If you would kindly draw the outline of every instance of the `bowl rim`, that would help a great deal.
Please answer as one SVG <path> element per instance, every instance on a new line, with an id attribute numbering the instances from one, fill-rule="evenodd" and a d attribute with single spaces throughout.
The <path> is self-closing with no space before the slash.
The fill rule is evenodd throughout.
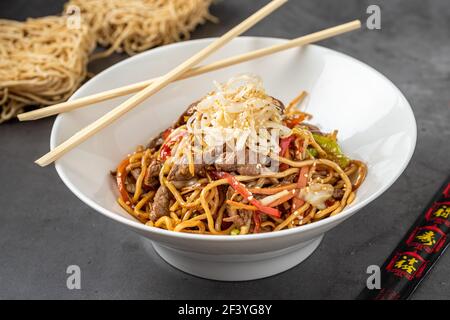
<path id="1" fill-rule="evenodd" d="M 381 78 L 386 81 L 397 90 L 407 105 L 407 117 L 413 128 L 412 137 L 412 147 L 405 161 L 396 175 L 381 188 L 361 202 L 357 203 L 349 208 L 345 208 L 340 214 L 317 221 L 306 225 L 274 232 L 240 235 L 235 236 L 225 235 L 200 234 L 176 232 L 158 228 L 147 226 L 136 220 L 132 220 L 124 217 L 98 204 L 85 195 L 73 184 L 65 173 L 63 166 L 56 160 L 55 167 L 58 174 L 65 185 L 82 201 L 96 211 L 118 222 L 143 232 L 165 237 L 166 236 L 182 239 L 213 241 L 256 241 L 264 239 L 271 239 L 284 237 L 302 233 L 338 222 L 346 219 L 376 199 L 392 186 L 408 166 L 416 148 L 417 138 L 417 123 L 411 106 L 401 90 L 388 78 L 383 74 L 369 65 L 349 55 L 319 45 L 311 44 L 304 47 L 313 47 L 339 56 L 367 68 Z M 167 45 L 151 49 L 125 59 L 107 68 L 89 80 L 74 92 L 69 101 L 78 97 L 83 91 L 94 79 L 111 71 L 146 55 L 151 55 L 155 52 L 159 52 L 168 51 L 193 44 L 207 44 L 218 38 L 216 37 L 211 37 L 180 42 Z M 62 120 L 64 114 L 60 114 L 56 118 L 52 127 L 50 141 L 50 148 L 53 149 L 56 145 L 56 134 L 60 128 Z M 287 39 L 274 37 L 240 36 L 232 41 L 265 40 L 283 42 L 290 41 Z"/>

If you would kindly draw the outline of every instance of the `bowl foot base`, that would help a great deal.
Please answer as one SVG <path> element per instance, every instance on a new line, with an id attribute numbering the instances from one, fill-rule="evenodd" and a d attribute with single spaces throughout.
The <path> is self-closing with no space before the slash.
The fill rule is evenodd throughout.
<path id="1" fill-rule="evenodd" d="M 277 251 L 268 253 L 234 255 L 216 255 L 182 251 L 155 243 L 152 244 L 158 255 L 168 263 L 178 269 L 187 273 L 203 278 L 224 281 L 242 281 L 258 279 L 268 277 L 285 271 L 295 266 L 300 263 L 313 253 L 320 243 L 324 235 L 294 246 Z"/>

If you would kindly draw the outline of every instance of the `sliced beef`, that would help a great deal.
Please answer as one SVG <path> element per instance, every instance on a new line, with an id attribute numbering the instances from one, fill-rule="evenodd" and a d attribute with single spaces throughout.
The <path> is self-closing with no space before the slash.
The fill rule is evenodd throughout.
<path id="1" fill-rule="evenodd" d="M 150 149 L 158 150 L 162 145 L 164 141 L 163 136 L 164 131 L 159 134 L 159 135 L 154 138 L 149 142 L 148 147 Z"/>
<path id="2" fill-rule="evenodd" d="M 290 175 L 286 177 L 285 176 L 282 180 L 282 183 L 286 184 L 290 184 L 296 182 L 298 180 L 298 176 L 296 175 Z"/>
<path id="3" fill-rule="evenodd" d="M 144 178 L 144 184 L 148 186 L 154 187 L 158 185 L 159 181 L 159 179 L 158 179 L 160 171 L 162 167 L 162 165 L 160 161 L 156 159 L 154 159 L 149 165 L 146 174 Z"/>
<path id="4" fill-rule="evenodd" d="M 167 179 L 170 181 L 180 181 L 189 180 L 193 178 L 193 177 L 189 170 L 189 165 L 186 163 L 181 163 L 179 164 L 174 164 L 171 169 L 168 175 Z M 206 175 L 206 171 L 207 165 L 201 164 L 194 164 L 195 177 L 196 176 L 201 177 L 205 177 Z"/>
<path id="5" fill-rule="evenodd" d="M 194 164 L 195 176 L 200 177 L 206 177 L 206 170 L 214 170 L 228 172 L 237 172 L 241 175 L 245 175 L 250 176 L 260 175 L 264 166 L 261 164 L 246 164 L 226 163 L 222 157 L 217 157 L 213 154 L 209 154 L 207 157 L 203 157 L 203 164 Z M 181 162 L 173 165 L 168 175 L 168 181 L 177 181 L 188 180 L 193 178 L 189 170 L 189 166 L 186 159 L 184 159 Z M 247 154 L 246 162 L 248 162 L 249 157 Z"/>
<path id="6" fill-rule="evenodd" d="M 238 214 L 238 210 L 227 207 L 226 212 L 226 217 L 223 218 L 223 221 L 226 222 L 234 223 L 237 227 L 244 225 L 244 221 L 240 215 Z"/>
<path id="7" fill-rule="evenodd" d="M 125 189 L 126 187 L 127 192 L 134 194 L 136 189 L 134 184 L 125 184 Z"/>
<path id="8" fill-rule="evenodd" d="M 259 163 L 254 164 L 250 164 L 250 159 L 249 150 L 247 150 L 246 155 L 245 164 L 227 163 L 221 158 L 216 159 L 215 163 L 215 167 L 217 171 L 233 172 L 237 172 L 241 175 L 251 176 L 260 175 L 263 167 L 263 165 Z"/>
<path id="9" fill-rule="evenodd" d="M 337 200 L 338 200 L 342 199 L 344 195 L 344 191 L 341 189 L 335 188 L 333 192 L 332 197 Z"/>
<path id="10" fill-rule="evenodd" d="M 242 227 L 240 226 L 244 225 L 244 221 L 240 215 L 236 214 L 237 215 L 234 215 L 223 218 L 223 221 L 226 222 L 234 223 L 237 228 Z"/>
<path id="11" fill-rule="evenodd" d="M 243 210 L 233 211 L 232 209 L 231 211 L 227 210 L 228 216 L 222 219 L 224 220 L 222 221 L 234 223 L 236 228 L 240 228 L 244 226 L 250 226 L 253 213 L 251 211 Z"/>
<path id="12" fill-rule="evenodd" d="M 244 164 L 240 165 L 234 164 L 224 164 L 216 163 L 214 166 L 217 171 L 232 172 L 237 172 L 241 175 L 249 176 L 253 176 L 260 175 L 263 167 L 261 164 Z"/>
<path id="13" fill-rule="evenodd" d="M 182 125 L 186 124 L 186 123 L 190 116 L 195 112 L 195 108 L 197 105 L 201 100 L 198 100 L 187 107 L 187 108 L 184 112 L 171 127 L 176 128 Z"/>
<path id="14" fill-rule="evenodd" d="M 232 172 L 237 172 L 241 175 L 249 176 L 253 176 L 260 175 L 261 173 L 262 165 L 260 164 L 229 164 L 215 163 L 215 168 L 217 171 Z"/>
<path id="15" fill-rule="evenodd" d="M 157 191 L 155 195 L 152 207 L 152 210 L 150 214 L 150 218 L 153 222 L 157 220 L 159 218 L 163 216 L 169 216 L 170 210 L 169 212 L 170 204 L 171 194 L 169 190 L 166 186 L 160 186 Z"/>
<path id="16" fill-rule="evenodd" d="M 137 181 L 133 178 L 129 176 L 127 176 L 125 180 L 125 187 L 128 192 L 133 194 L 134 193 L 135 193 L 136 188 L 135 181 Z"/>
<path id="17" fill-rule="evenodd" d="M 232 172 L 237 171 L 238 165 L 234 164 L 219 163 L 215 163 L 214 166 L 217 171 Z"/>
<path id="18" fill-rule="evenodd" d="M 136 168 L 132 170 L 131 169 L 131 174 L 136 181 L 140 175 L 141 171 L 141 169 L 140 168 Z"/>
<path id="19" fill-rule="evenodd" d="M 157 150 L 161 147 L 164 141 L 163 135 L 165 131 L 172 129 L 177 128 L 182 125 L 186 124 L 187 119 L 194 113 L 196 105 L 202 100 L 200 100 L 195 102 L 188 106 L 188 107 L 172 126 L 171 126 L 166 130 L 161 132 L 159 135 L 151 140 L 148 145 L 148 148 Z"/>
<path id="20" fill-rule="evenodd" d="M 279 100 L 273 97 L 271 97 L 273 100 L 274 104 L 278 106 L 281 112 L 284 112 L 285 107 L 283 103 L 284 102 L 282 102 Z"/>
<path id="21" fill-rule="evenodd" d="M 260 164 L 246 164 L 244 165 L 238 165 L 238 169 L 237 170 L 240 175 L 249 176 L 253 176 L 260 175 L 261 173 L 262 165 Z"/>
<path id="22" fill-rule="evenodd" d="M 310 132 L 321 135 L 325 135 L 324 134 L 319 128 L 319 127 L 316 126 L 308 123 L 303 123 L 301 124 L 304 128 L 305 126 Z"/>

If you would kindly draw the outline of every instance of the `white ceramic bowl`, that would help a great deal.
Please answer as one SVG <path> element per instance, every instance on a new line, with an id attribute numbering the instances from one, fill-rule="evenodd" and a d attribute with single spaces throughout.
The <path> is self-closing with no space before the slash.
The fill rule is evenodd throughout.
<path id="1" fill-rule="evenodd" d="M 62 180 L 75 195 L 95 210 L 135 231 L 151 241 L 158 254 L 169 263 L 181 270 L 201 277 L 222 280 L 250 280 L 277 274 L 296 265 L 308 257 L 319 245 L 324 234 L 377 198 L 398 178 L 407 165 L 414 151 L 416 140 L 416 123 L 410 106 L 400 91 L 385 77 L 367 65 L 340 53 L 316 45 L 291 50 L 172 84 L 134 110 L 75 149 L 56 162 L 56 169 Z M 309 91 L 308 112 L 314 115 L 314 123 L 318 123 L 325 130 L 339 129 L 339 138 L 345 152 L 351 157 L 365 161 L 369 169 L 366 180 L 357 193 L 356 201 L 338 215 L 302 227 L 270 233 L 240 236 L 220 236 L 177 233 L 145 226 L 128 215 L 116 204 L 117 190 L 108 170 L 115 168 L 123 157 L 170 125 L 187 106 L 211 90 L 213 80 L 223 81 L 239 73 L 253 73 L 261 76 L 269 93 L 285 102 L 289 101 L 303 89 Z M 78 98 L 101 91 L 143 80 L 163 74 L 210 43 L 213 39 L 204 39 L 165 46 L 134 56 L 113 66 L 91 79 L 76 92 L 71 99 Z M 51 138 L 52 148 L 123 101 L 124 97 L 58 116 L 53 127 Z M 241 37 L 233 41 L 205 62 L 223 58 L 280 43 L 287 40 L 255 37 Z"/>

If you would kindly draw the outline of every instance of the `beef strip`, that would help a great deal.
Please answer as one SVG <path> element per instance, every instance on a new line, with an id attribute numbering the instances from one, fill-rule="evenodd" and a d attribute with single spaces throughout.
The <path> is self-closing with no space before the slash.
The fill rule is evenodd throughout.
<path id="1" fill-rule="evenodd" d="M 214 166 L 217 171 L 232 172 L 237 171 L 238 165 L 234 164 L 219 163 L 215 163 Z"/>
<path id="2" fill-rule="evenodd" d="M 333 192 L 333 193 L 332 197 L 337 200 L 339 200 L 343 198 L 345 192 L 341 189 L 337 188 L 335 188 Z"/>
<path id="3" fill-rule="evenodd" d="M 282 181 L 283 184 L 288 184 L 296 182 L 298 179 L 298 175 L 293 174 L 295 175 L 290 175 L 286 177 L 283 178 Z"/>
<path id="4" fill-rule="evenodd" d="M 189 117 L 194 113 L 196 105 L 202 100 L 200 100 L 195 102 L 188 106 L 186 110 L 183 113 L 167 130 L 163 131 L 157 136 L 150 141 L 148 145 L 148 148 L 157 150 L 161 147 L 164 141 L 163 136 L 164 132 L 170 129 L 174 129 L 180 127 L 178 126 L 184 125 Z"/>
<path id="5" fill-rule="evenodd" d="M 125 180 L 125 186 L 126 190 L 130 193 L 134 193 L 136 189 L 135 184 L 135 180 L 132 178 L 128 176 L 127 176 Z"/>
<path id="6" fill-rule="evenodd" d="M 163 216 L 169 216 L 169 213 L 171 194 L 169 190 L 166 186 L 162 185 L 158 189 L 155 195 L 154 200 L 152 205 L 152 209 L 150 215 L 150 220 L 154 222 L 159 218 Z"/>
<path id="7" fill-rule="evenodd" d="M 240 228 L 246 225 L 246 226 L 250 226 L 253 213 L 250 211 L 244 210 L 232 211 L 228 211 L 227 209 L 228 216 L 222 219 L 224 220 L 222 221 L 234 223 L 236 228 Z"/>
<path id="8" fill-rule="evenodd" d="M 216 163 L 214 166 L 217 171 L 230 172 L 237 172 L 241 175 L 248 176 L 255 176 L 260 175 L 263 167 L 261 164 L 244 164 L 240 165 L 234 164 L 224 164 Z"/>
<path id="9" fill-rule="evenodd" d="M 164 131 L 150 141 L 147 147 L 150 149 L 154 149 L 155 150 L 159 149 L 162 145 L 164 141 L 163 136 Z"/>
<path id="10" fill-rule="evenodd" d="M 249 176 L 256 176 L 261 174 L 262 165 L 260 164 L 246 164 L 244 165 L 239 165 L 237 170 L 240 175 Z"/>
<path id="11" fill-rule="evenodd" d="M 144 178 L 144 184 L 148 186 L 155 187 L 158 185 L 159 181 L 159 179 L 158 179 L 160 171 L 162 167 L 162 165 L 160 161 L 156 159 L 154 159 L 149 165 L 146 174 Z"/>
<path id="12" fill-rule="evenodd" d="M 194 176 L 192 176 L 189 170 L 189 165 L 185 163 L 182 163 L 178 164 L 174 164 L 168 174 L 167 179 L 170 181 L 183 181 L 192 179 Z M 207 165 L 203 164 L 194 164 L 194 168 L 195 176 L 202 177 L 206 177 L 206 173 Z"/>
<path id="13" fill-rule="evenodd" d="M 220 171 L 231 172 L 237 172 L 241 175 L 251 176 L 260 175 L 263 167 L 263 165 L 259 163 L 253 164 L 249 164 L 250 155 L 250 151 L 246 149 L 245 162 L 244 164 L 227 163 L 223 157 L 217 158 L 214 163 L 216 170 Z"/>
<path id="14" fill-rule="evenodd" d="M 132 170 L 131 169 L 131 174 L 136 181 L 140 175 L 141 171 L 141 169 L 140 168 L 136 168 Z"/>
<path id="15" fill-rule="evenodd" d="M 273 97 L 270 97 L 273 99 L 275 106 L 276 104 L 278 108 L 279 106 L 280 111 L 283 112 L 284 112 L 285 107 L 283 103 L 284 102 L 282 102 L 279 100 Z"/>
<path id="16" fill-rule="evenodd" d="M 219 157 L 215 158 L 211 153 L 206 159 L 205 163 L 198 164 L 194 164 L 195 175 L 199 177 L 206 177 L 206 170 L 214 170 L 228 172 L 237 172 L 241 175 L 251 176 L 260 175 L 263 167 L 263 165 L 258 163 L 256 164 L 246 164 L 224 163 Z M 189 180 L 193 178 L 189 170 L 189 166 L 186 159 L 184 159 L 179 163 L 173 165 L 168 175 L 167 179 L 170 181 L 176 181 Z M 248 161 L 248 155 L 247 157 L 247 163 Z"/>
<path id="17" fill-rule="evenodd" d="M 223 218 L 223 221 L 226 222 L 234 223 L 237 227 L 244 225 L 244 221 L 240 215 L 238 214 L 238 210 L 227 207 L 226 212 L 226 217 Z"/>
<path id="18" fill-rule="evenodd" d="M 302 123 L 301 126 L 305 127 L 312 133 L 318 134 L 320 135 L 324 135 L 324 133 L 319 129 L 320 128 L 316 126 L 308 123 Z"/>
<path id="19" fill-rule="evenodd" d="M 201 100 L 199 100 L 189 105 L 185 111 L 183 113 L 172 126 L 172 128 L 176 128 L 182 125 L 186 124 L 187 120 L 194 112 L 197 105 Z"/>

